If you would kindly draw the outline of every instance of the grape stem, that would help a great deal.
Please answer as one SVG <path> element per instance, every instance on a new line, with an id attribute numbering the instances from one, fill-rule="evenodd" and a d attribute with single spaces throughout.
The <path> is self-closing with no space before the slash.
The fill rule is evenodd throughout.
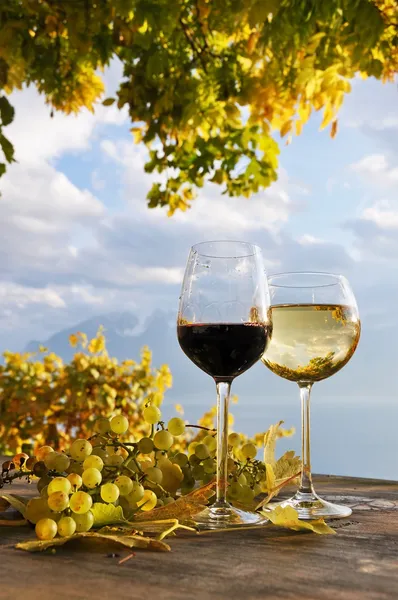
<path id="1" fill-rule="evenodd" d="M 193 428 L 198 428 L 207 431 L 211 432 L 215 432 L 218 430 L 215 428 L 209 428 L 204 426 L 191 424 L 187 424 L 186 427 Z"/>
<path id="2" fill-rule="evenodd" d="M 13 474 L 0 475 L 0 488 L 4 487 L 4 485 L 9 484 L 11 484 L 14 480 L 19 479 L 23 477 L 27 477 L 27 479 L 34 474 L 33 471 L 18 471 Z"/>

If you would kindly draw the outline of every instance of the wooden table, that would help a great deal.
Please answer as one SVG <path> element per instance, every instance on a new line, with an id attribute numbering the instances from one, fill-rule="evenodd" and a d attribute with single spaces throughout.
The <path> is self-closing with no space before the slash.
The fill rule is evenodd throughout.
<path id="1" fill-rule="evenodd" d="M 338 535 L 322 536 L 270 528 L 200 535 L 184 534 L 170 540 L 172 551 L 168 553 L 137 551 L 136 556 L 119 566 L 120 559 L 128 554 L 127 550 L 108 550 L 119 553 L 118 557 L 109 556 L 103 549 L 94 553 L 71 545 L 59 548 L 54 555 L 30 554 L 13 549 L 13 544 L 34 535 L 25 528 L 1 527 L 0 565 L 0 600 L 7 600 L 208 600 L 294 599 L 299 600 L 398 600 L 398 482 L 332 477 L 316 477 L 317 489 L 322 495 L 351 505 L 355 509 L 351 518 L 333 523 Z M 28 487 L 17 483 L 13 488 L 14 493 L 23 493 Z"/>

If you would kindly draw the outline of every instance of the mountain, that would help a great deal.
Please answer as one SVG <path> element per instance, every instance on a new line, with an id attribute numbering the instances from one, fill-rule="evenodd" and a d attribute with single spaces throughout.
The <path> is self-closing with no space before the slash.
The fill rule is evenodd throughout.
<path id="1" fill-rule="evenodd" d="M 142 322 L 132 312 L 117 312 L 99 315 L 56 333 L 46 340 L 29 342 L 25 351 L 35 352 L 41 343 L 67 361 L 71 359 L 75 351 L 68 343 L 69 335 L 78 331 L 86 333 L 89 338 L 95 336 L 100 325 L 104 326 L 109 354 L 121 360 L 129 358 L 138 360 L 141 348 L 145 345 L 149 346 L 153 354 L 153 365 L 157 367 L 166 362 L 170 367 L 173 375 L 173 387 L 167 396 L 184 403 L 196 401 L 210 403 L 215 402 L 215 390 L 213 381 L 190 362 L 181 350 L 176 337 L 176 313 L 159 310 Z M 353 398 L 391 396 L 397 388 L 395 377 L 395 341 L 388 330 L 376 332 L 368 329 L 363 331 L 358 349 L 348 366 L 335 376 L 315 386 L 314 401 L 319 402 L 324 397 L 334 398 L 344 402 Z M 234 381 L 233 390 L 247 405 L 262 404 L 266 408 L 268 402 L 283 402 L 299 395 L 292 384 L 272 375 L 259 363 Z M 392 351 L 385 354 L 388 358 L 385 362 L 375 365 L 374 354 L 376 345 Z M 383 382 L 382 389 L 379 382 Z"/>

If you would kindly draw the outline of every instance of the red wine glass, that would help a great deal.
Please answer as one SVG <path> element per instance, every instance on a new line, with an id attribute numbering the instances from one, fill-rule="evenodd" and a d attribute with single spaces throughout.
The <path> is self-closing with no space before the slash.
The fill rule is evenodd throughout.
<path id="1" fill-rule="evenodd" d="M 228 456 L 228 408 L 232 381 L 251 367 L 261 358 L 266 348 L 271 330 L 268 289 L 261 251 L 258 247 L 246 242 L 221 241 L 199 243 L 192 247 L 188 259 L 181 292 L 177 324 L 178 341 L 183 351 L 193 363 L 214 379 L 217 391 L 217 494 L 214 504 L 198 515 L 195 520 L 200 528 L 213 529 L 255 524 L 261 522 L 262 516 L 233 508 L 225 499 L 228 482 L 227 464 Z"/>

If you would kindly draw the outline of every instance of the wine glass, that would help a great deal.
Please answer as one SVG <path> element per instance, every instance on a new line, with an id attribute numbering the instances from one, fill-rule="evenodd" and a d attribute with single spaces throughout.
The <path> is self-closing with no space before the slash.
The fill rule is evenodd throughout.
<path id="1" fill-rule="evenodd" d="M 352 512 L 349 507 L 336 505 L 321 499 L 314 491 L 311 474 L 310 449 L 310 392 L 313 384 L 333 375 L 346 365 L 356 350 L 360 336 L 360 322 L 356 300 L 348 282 L 343 276 L 326 273 L 297 272 L 277 274 L 268 278 L 269 290 L 271 298 L 271 317 L 273 325 L 272 338 L 262 358 L 263 363 L 276 374 L 298 384 L 300 391 L 302 414 L 302 472 L 300 486 L 296 494 L 290 499 L 280 504 L 284 506 L 289 505 L 298 510 L 299 519 L 336 518 L 349 516 Z"/>
<path id="2" fill-rule="evenodd" d="M 177 324 L 177 333 L 180 346 L 191 361 L 215 380 L 217 391 L 217 487 L 215 503 L 197 516 L 195 520 L 200 528 L 213 529 L 258 523 L 263 518 L 256 514 L 235 509 L 226 500 L 226 491 L 228 484 L 227 462 L 228 458 L 228 413 L 231 383 L 238 376 L 255 364 L 264 353 L 271 328 L 269 316 L 269 297 L 261 250 L 250 243 L 229 241 L 212 241 L 197 244 L 191 248 L 185 272 L 180 300 Z"/>

